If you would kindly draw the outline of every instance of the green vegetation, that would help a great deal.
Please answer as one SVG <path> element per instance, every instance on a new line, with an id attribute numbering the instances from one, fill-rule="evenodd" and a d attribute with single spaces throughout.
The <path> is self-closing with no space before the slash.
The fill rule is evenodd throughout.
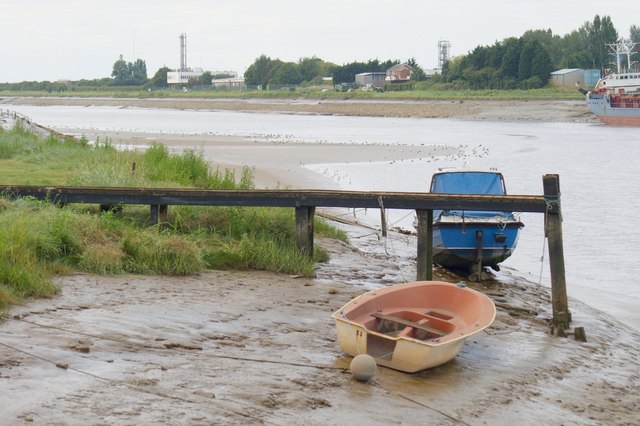
<path id="1" fill-rule="evenodd" d="M 326 62 L 316 57 L 306 58 L 301 58 L 298 63 L 288 62 L 284 62 L 278 59 L 272 59 L 265 55 L 261 55 L 249 66 L 244 75 L 245 83 L 250 86 L 257 86 L 263 90 L 267 89 L 270 86 L 295 85 L 316 85 L 322 83 L 322 78 L 328 76 L 336 66 L 332 63 Z"/>
<path id="2" fill-rule="evenodd" d="M 145 60 L 137 59 L 134 63 L 130 62 L 128 63 L 123 60 L 121 55 L 119 60 L 114 63 L 111 75 L 114 79 L 113 84 L 119 86 L 137 86 L 145 84 L 147 81 L 147 72 Z"/>
<path id="3" fill-rule="evenodd" d="M 70 92 L 47 94 L 47 96 L 64 97 L 70 96 L 77 97 L 90 97 L 94 96 L 143 99 L 148 98 L 189 98 L 212 99 L 253 99 L 257 98 L 270 99 L 290 98 L 325 99 L 383 99 L 427 100 L 448 99 L 460 100 L 471 99 L 501 99 L 505 100 L 530 99 L 584 99 L 582 95 L 573 88 L 546 87 L 539 89 L 526 90 L 522 89 L 506 90 L 490 89 L 482 90 L 460 89 L 455 84 L 432 80 L 417 83 L 414 90 L 381 92 L 355 90 L 351 92 L 338 92 L 329 86 L 313 86 L 302 88 L 298 88 L 293 92 L 289 90 L 242 90 L 195 90 L 187 92 L 175 90 L 164 90 L 150 91 L 105 89 L 101 91 L 88 92 Z M 4 96 L 42 96 L 43 92 L 0 92 Z"/>
<path id="4" fill-rule="evenodd" d="M 295 219 L 293 209 L 222 207 L 172 207 L 169 212 L 169 224 L 148 228 L 149 206 L 132 206 L 101 213 L 98 206 L 72 205 L 63 207 L 30 199 L 12 199 L 10 194 L 1 194 L 0 199 L 0 309 L 28 297 L 46 297 L 58 291 L 52 280 L 53 275 L 77 270 L 101 274 L 137 273 L 150 274 L 189 275 L 207 269 L 261 269 L 285 273 L 314 276 L 314 262 L 327 260 L 329 254 L 317 246 L 314 260 L 301 256 L 295 246 Z M 238 180 L 230 170 L 210 169 L 201 153 L 187 149 L 181 155 L 170 154 L 164 145 L 156 144 L 143 152 L 117 150 L 107 142 L 93 146 L 84 140 L 50 138 L 42 139 L 18 125 L 10 131 L 0 130 L 0 184 L 93 185 L 163 187 L 238 188 L 253 188 L 252 169 L 245 169 Z M 318 220 L 315 227 L 318 234 L 344 239 L 345 235 Z"/>
<path id="5" fill-rule="evenodd" d="M 610 54 L 606 44 L 617 42 L 619 35 L 609 17 L 596 15 L 593 22 L 587 22 L 580 28 L 564 36 L 553 35 L 551 30 L 528 31 L 522 36 L 508 38 L 491 46 L 479 46 L 466 55 L 455 58 L 446 64 L 440 80 L 450 84 L 457 89 L 504 89 L 502 90 L 540 88 L 546 84 L 550 74 L 554 69 L 571 68 L 598 69 L 602 71 L 610 66 Z M 632 26 L 630 30 L 632 37 L 638 37 L 637 27 Z"/>

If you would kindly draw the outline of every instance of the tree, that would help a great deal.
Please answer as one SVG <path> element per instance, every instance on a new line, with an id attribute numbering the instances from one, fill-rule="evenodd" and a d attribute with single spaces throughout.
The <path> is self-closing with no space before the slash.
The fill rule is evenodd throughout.
<path id="1" fill-rule="evenodd" d="M 121 55 L 119 59 L 114 63 L 111 76 L 114 77 L 114 85 L 141 85 L 147 82 L 146 62 L 142 59 L 138 59 L 133 63 L 129 62 L 125 62 Z"/>
<path id="2" fill-rule="evenodd" d="M 640 26 L 632 25 L 629 30 L 630 34 L 630 40 L 635 43 L 640 43 Z"/>
<path id="3" fill-rule="evenodd" d="M 129 70 L 126 61 L 123 60 L 122 56 L 119 57 L 121 58 L 114 63 L 111 75 L 115 80 L 117 82 L 122 82 L 126 81 L 129 75 Z"/>
<path id="4" fill-rule="evenodd" d="M 142 84 L 146 83 L 147 79 L 147 70 L 145 61 L 141 59 L 137 59 L 134 63 L 129 63 L 128 66 L 130 69 L 131 76 L 137 84 Z"/>
<path id="5" fill-rule="evenodd" d="M 497 42 L 488 49 L 485 60 L 485 65 L 493 68 L 497 70 L 501 67 L 503 58 L 505 54 L 506 48 L 502 43 Z"/>
<path id="6" fill-rule="evenodd" d="M 273 70 L 273 75 L 269 80 L 269 84 L 282 85 L 296 85 L 300 84 L 303 80 L 302 76 L 298 69 L 298 67 L 295 63 L 291 62 L 286 62 L 281 64 Z"/>
<path id="7" fill-rule="evenodd" d="M 149 81 L 148 84 L 153 87 L 168 87 L 167 74 L 170 70 L 168 67 L 164 66 L 164 67 L 160 68 Z"/>
<path id="8" fill-rule="evenodd" d="M 406 63 L 407 65 L 411 66 L 413 70 L 412 71 L 410 78 L 413 81 L 417 82 L 426 80 L 426 74 L 422 68 L 417 64 L 416 60 L 412 57 L 412 58 L 408 59 Z"/>
<path id="9" fill-rule="evenodd" d="M 205 86 L 209 86 L 212 84 L 213 76 L 211 72 L 210 71 L 206 71 L 202 74 L 201 78 L 202 80 L 202 84 Z"/>
<path id="10" fill-rule="evenodd" d="M 487 48 L 483 46 L 477 46 L 469 55 L 469 59 L 472 64 L 474 68 L 479 69 L 484 68 L 486 64 L 487 52 Z"/>
<path id="11" fill-rule="evenodd" d="M 591 54 L 591 49 L 586 24 L 580 28 L 564 36 L 559 42 L 562 53 L 562 57 L 556 64 L 558 68 L 583 68 L 588 69 L 594 67 Z"/>
<path id="12" fill-rule="evenodd" d="M 549 80 L 550 74 L 554 68 L 550 55 L 546 49 L 541 43 L 536 41 L 533 49 L 530 73 L 530 77 L 537 77 L 541 81 L 543 86 Z"/>
<path id="13" fill-rule="evenodd" d="M 324 61 L 314 56 L 309 58 L 310 57 L 301 58 L 298 62 L 298 70 L 302 78 L 302 81 L 306 81 L 310 82 L 320 76 L 321 78 L 323 71 L 323 63 Z"/>
<path id="14" fill-rule="evenodd" d="M 245 72 L 244 76 L 246 84 L 262 86 L 265 90 L 268 83 L 274 66 L 274 61 L 269 57 L 263 54 L 254 61 Z"/>
<path id="15" fill-rule="evenodd" d="M 553 34 L 551 28 L 546 30 L 530 30 L 524 33 L 522 37 L 525 41 L 537 41 L 543 46 L 548 53 L 553 64 L 558 64 L 561 62 L 563 55 L 561 37 Z"/>
<path id="16" fill-rule="evenodd" d="M 521 44 L 520 39 L 513 38 L 505 39 L 505 52 L 502 60 L 501 67 L 502 74 L 507 77 L 514 79 L 514 80 L 518 78 L 519 70 L 519 65 L 521 54 Z"/>
<path id="17" fill-rule="evenodd" d="M 609 54 L 607 44 L 618 42 L 618 34 L 611 21 L 610 17 L 606 16 L 600 18 L 600 15 L 596 15 L 593 22 L 585 24 L 590 46 L 591 57 L 594 68 L 600 68 L 602 72 L 603 70 L 610 67 Z"/>

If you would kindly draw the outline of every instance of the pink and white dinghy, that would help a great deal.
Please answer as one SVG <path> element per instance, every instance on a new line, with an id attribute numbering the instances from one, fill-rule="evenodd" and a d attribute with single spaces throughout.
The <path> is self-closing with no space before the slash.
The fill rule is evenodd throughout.
<path id="1" fill-rule="evenodd" d="M 379 365 L 410 373 L 438 366 L 451 360 L 459 353 L 466 338 L 488 327 L 495 319 L 496 309 L 491 299 L 478 291 L 450 283 L 435 281 L 421 281 L 392 286 L 370 291 L 352 300 L 332 315 L 336 322 L 338 343 L 343 351 L 352 356 L 367 354 L 373 357 Z"/>

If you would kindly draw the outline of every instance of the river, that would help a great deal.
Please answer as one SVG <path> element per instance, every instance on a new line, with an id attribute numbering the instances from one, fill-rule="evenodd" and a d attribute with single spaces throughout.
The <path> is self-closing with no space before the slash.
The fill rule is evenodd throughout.
<path id="1" fill-rule="evenodd" d="M 640 155 L 639 129 L 580 123 L 498 122 L 449 119 L 384 118 L 279 114 L 105 107 L 33 106 L 12 106 L 5 103 L 4 107 L 26 114 L 38 123 L 68 133 L 103 131 L 231 136 L 288 143 L 328 143 L 365 145 L 408 145 L 425 146 L 425 153 L 430 145 L 450 145 L 460 147 L 465 154 L 442 157 L 425 156 L 408 160 L 375 162 L 336 162 L 306 165 L 309 169 L 332 181 L 335 188 L 359 190 L 426 191 L 432 173 L 439 167 L 461 167 L 466 163 L 475 168 L 497 167 L 504 173 L 508 192 L 512 194 L 542 194 L 542 175 L 551 173 L 560 175 L 566 276 L 569 295 L 605 312 L 640 330 L 640 287 L 636 284 L 637 259 L 640 254 L 640 169 L 636 163 Z M 542 214 L 523 214 L 521 218 L 525 224 L 515 254 L 503 264 L 503 270 L 549 286 L 548 258 L 545 249 Z M 404 227 L 411 227 L 412 217 L 406 217 L 406 212 L 392 212 L 389 221 Z"/>

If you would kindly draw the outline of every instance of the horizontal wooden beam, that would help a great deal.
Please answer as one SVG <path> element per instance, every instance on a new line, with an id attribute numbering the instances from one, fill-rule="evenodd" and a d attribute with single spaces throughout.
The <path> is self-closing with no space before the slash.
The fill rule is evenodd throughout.
<path id="1" fill-rule="evenodd" d="M 29 197 L 63 204 L 74 203 L 117 204 L 217 206 L 316 207 L 379 208 L 381 199 L 386 209 L 457 210 L 487 210 L 525 212 L 545 212 L 548 206 L 543 195 L 508 195 L 504 196 L 418 193 L 414 192 L 377 192 L 322 190 L 212 190 L 165 188 L 84 187 L 64 186 L 44 186 L 0 185 L 0 195 L 7 197 Z"/>

